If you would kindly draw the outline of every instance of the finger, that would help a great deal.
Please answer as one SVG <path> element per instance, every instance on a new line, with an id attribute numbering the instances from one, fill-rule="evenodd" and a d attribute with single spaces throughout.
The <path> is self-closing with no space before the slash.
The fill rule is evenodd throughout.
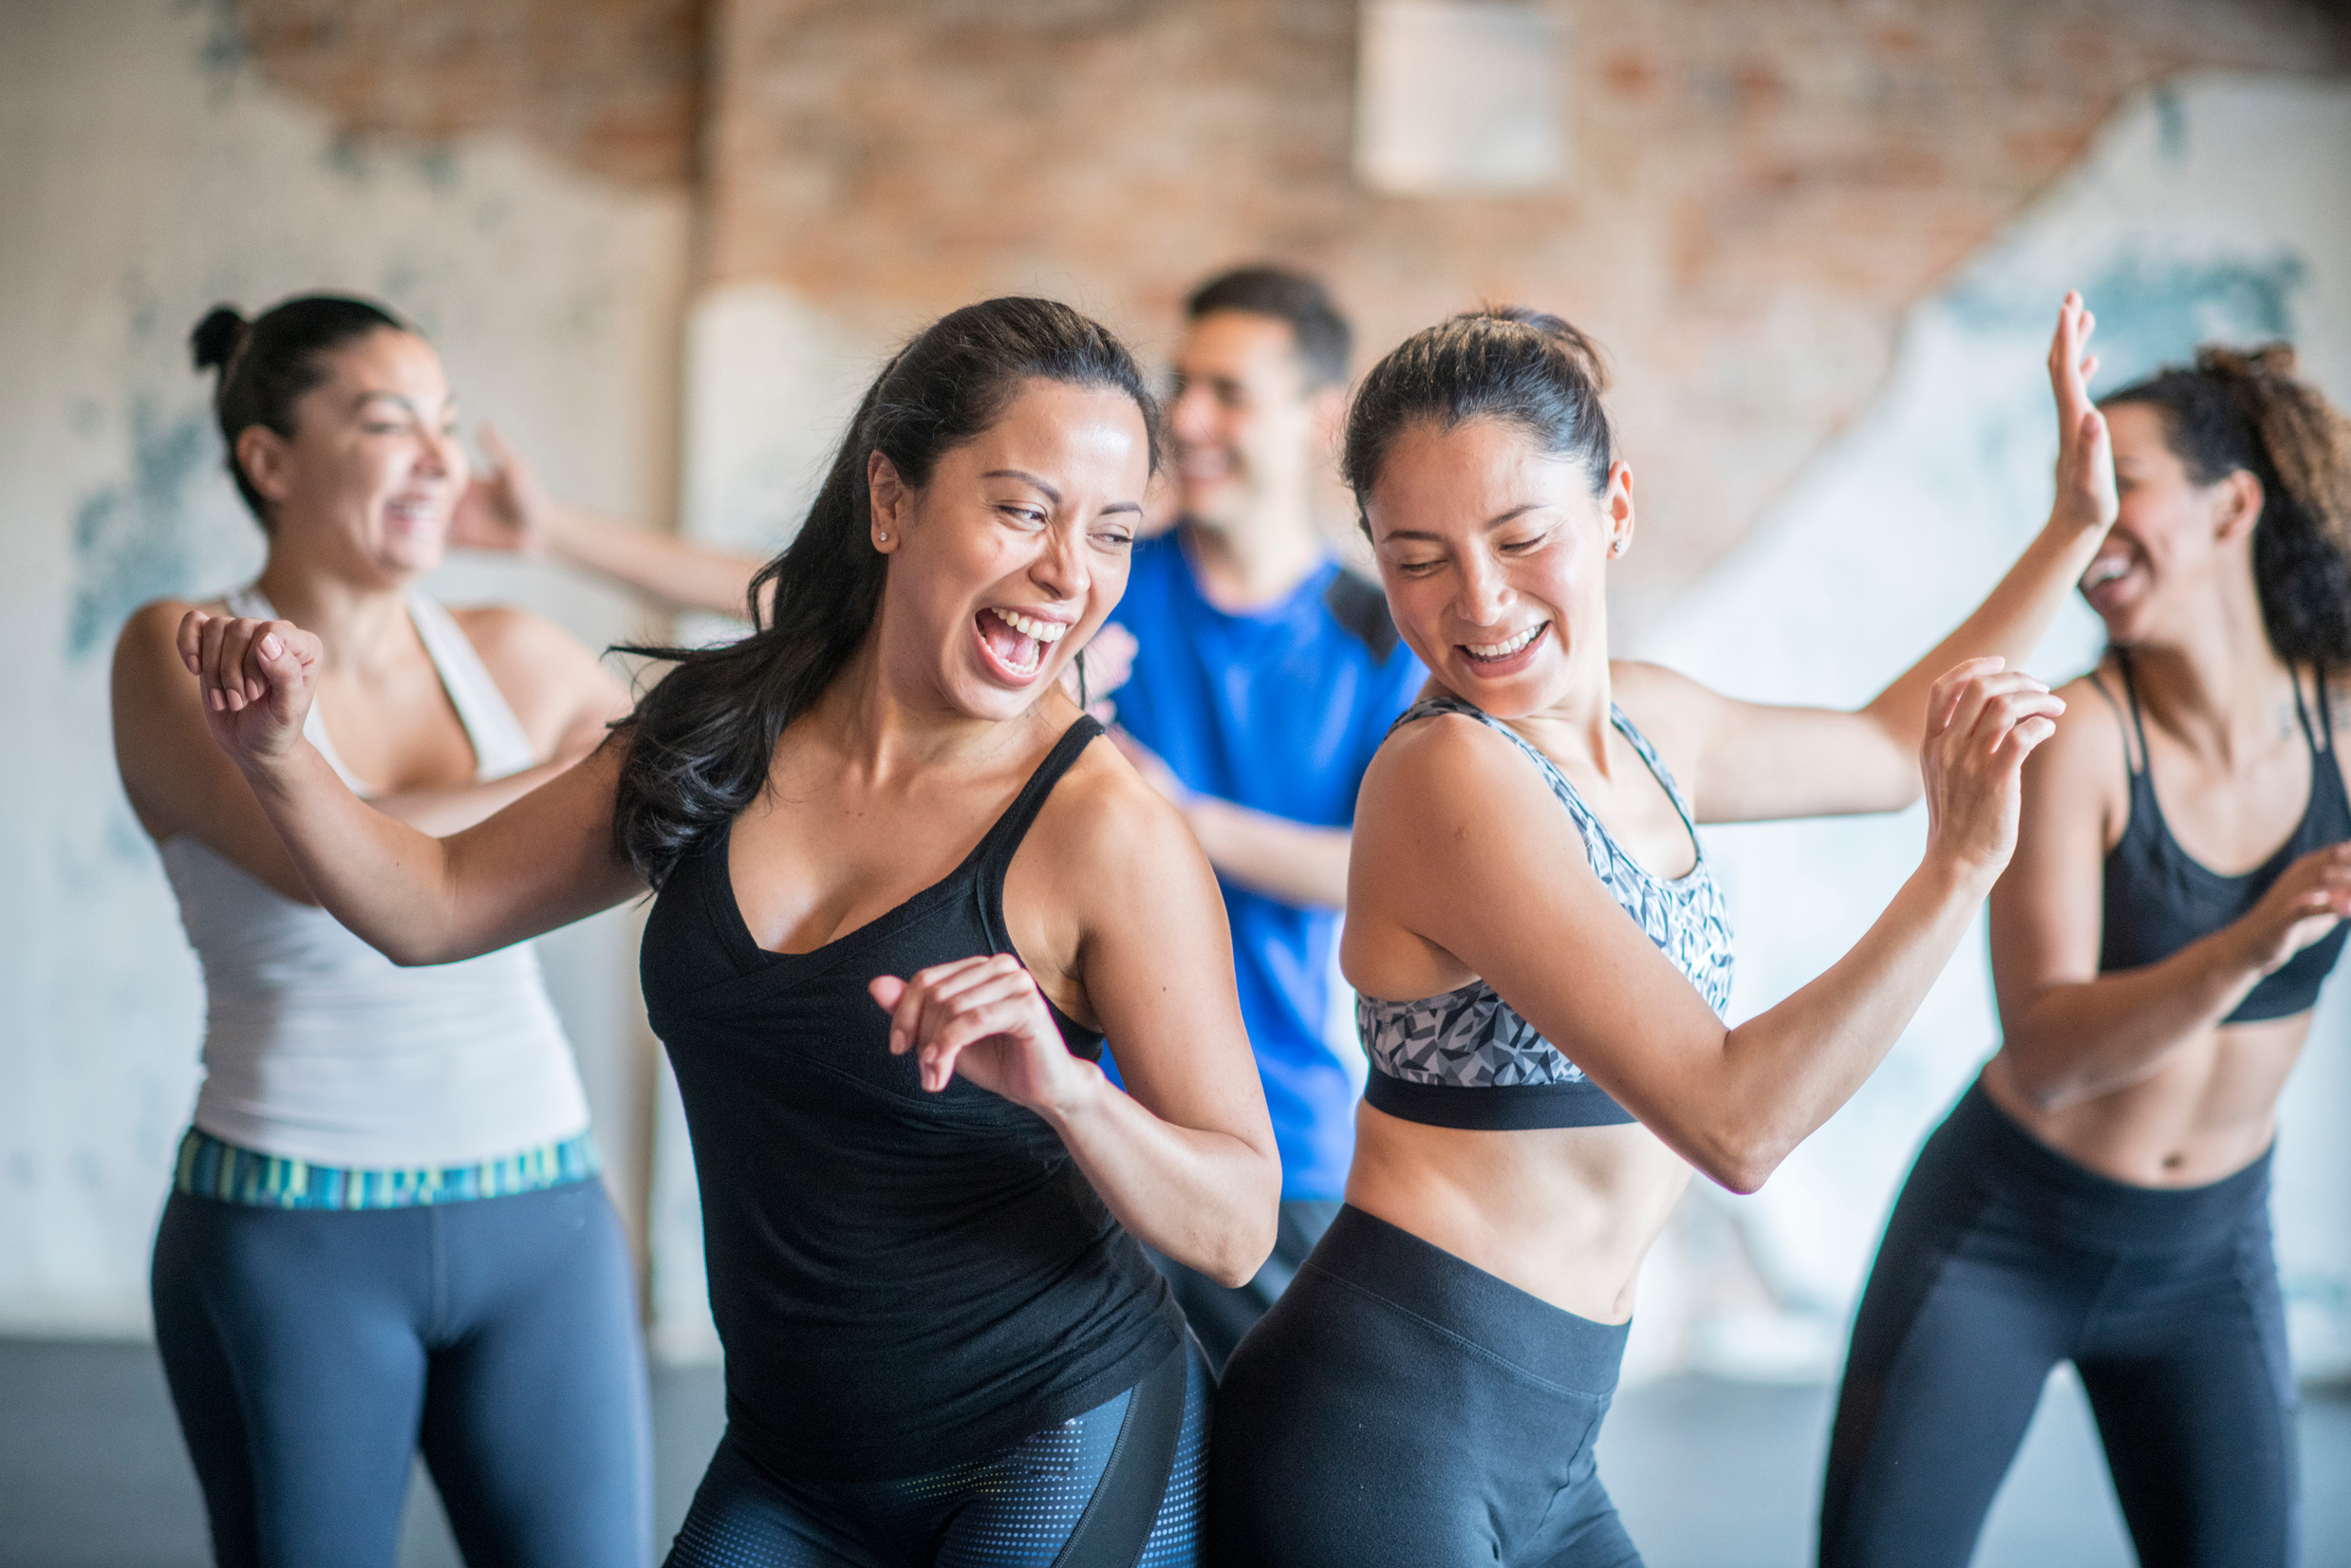
<path id="1" fill-rule="evenodd" d="M 246 618 L 238 618 L 226 625 L 217 653 L 215 671 L 229 712 L 241 712 L 256 699 L 251 688 L 246 658 L 257 623 Z"/>
<path id="2" fill-rule="evenodd" d="M 930 988 L 933 1005 L 942 1005 L 955 1002 L 970 995 L 1009 985 L 1017 990 L 1031 985 L 1027 971 L 1015 960 L 1006 955 L 994 955 L 974 962 L 959 965 L 942 975 Z"/>
<path id="3" fill-rule="evenodd" d="M 2036 715 L 2023 719 L 2005 734 L 1995 752 L 1996 759 L 2011 768 L 2019 767 L 2034 749 L 2055 735 L 2057 726 L 2054 721 L 2046 717 Z"/>
<path id="4" fill-rule="evenodd" d="M 176 645 L 183 663 L 193 675 L 202 677 L 202 628 L 214 619 L 203 611 L 191 609 L 183 616 L 176 634 Z"/>
<path id="5" fill-rule="evenodd" d="M 922 1037 L 921 1032 L 932 987 L 964 968 L 986 961 L 985 958 L 974 958 L 923 969 L 914 975 L 891 1010 L 890 1052 L 894 1055 L 901 1055 Z"/>
<path id="6" fill-rule="evenodd" d="M 2005 661 L 1997 655 L 1967 660 L 1944 673 L 1931 687 L 1929 709 L 1929 734 L 1938 734 L 1949 726 L 1968 681 L 1978 676 L 1995 673 L 2005 667 Z"/>
<path id="7" fill-rule="evenodd" d="M 942 1028 L 922 1052 L 922 1079 L 925 1087 L 935 1092 L 944 1089 L 952 1078 L 957 1061 L 964 1051 L 980 1042 L 1000 1036 L 1018 1036 L 1029 1032 L 1023 1027 L 1034 1022 L 1028 1007 L 1018 1002 L 1002 1001 L 958 1016 Z"/>
<path id="8" fill-rule="evenodd" d="M 1987 751 L 1997 751 L 2008 733 L 2028 719 L 2039 718 L 2053 721 L 2065 711 L 2062 700 L 2038 686 L 2014 690 L 1990 692 L 1977 719 L 1973 737 L 1982 740 Z"/>
<path id="9" fill-rule="evenodd" d="M 208 618 L 200 629 L 199 645 L 199 673 L 200 690 L 207 706 L 214 712 L 229 712 L 221 676 L 220 652 L 225 635 L 231 623 L 223 618 Z"/>

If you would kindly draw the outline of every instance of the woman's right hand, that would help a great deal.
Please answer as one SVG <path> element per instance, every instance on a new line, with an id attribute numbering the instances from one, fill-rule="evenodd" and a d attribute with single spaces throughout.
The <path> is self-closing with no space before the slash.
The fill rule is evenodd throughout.
<path id="1" fill-rule="evenodd" d="M 2118 514 L 2118 498 L 2109 434 L 2102 416 L 2090 397 L 2087 385 L 2099 367 L 2099 359 L 2086 348 L 2096 319 L 2078 292 L 2067 292 L 2048 354 L 2048 371 L 2057 407 L 2060 442 L 2052 522 L 2078 535 L 2092 530 L 2102 535 Z"/>
<path id="2" fill-rule="evenodd" d="M 242 768 L 266 767 L 290 754 L 300 741 L 321 667 L 324 645 L 318 638 L 289 622 L 218 617 L 192 609 L 181 620 L 176 641 L 182 662 L 197 681 L 206 725 L 214 740 Z"/>
<path id="3" fill-rule="evenodd" d="M 2246 963 L 2264 977 L 2276 971 L 2304 948 L 2320 941 L 2351 913 L 2351 843 L 2341 843 L 2311 851 L 2295 860 L 2250 910 L 2230 930 L 2242 943 Z"/>
<path id="4" fill-rule="evenodd" d="M 1987 887 L 2003 872 L 2015 848 L 2021 803 L 2021 770 L 2026 756 L 2053 735 L 2065 704 L 2040 681 L 2021 671 L 2007 671 L 2001 658 L 1968 660 L 1948 672 L 1931 687 L 1921 763 L 1930 819 L 1930 859 L 1941 855 Z"/>

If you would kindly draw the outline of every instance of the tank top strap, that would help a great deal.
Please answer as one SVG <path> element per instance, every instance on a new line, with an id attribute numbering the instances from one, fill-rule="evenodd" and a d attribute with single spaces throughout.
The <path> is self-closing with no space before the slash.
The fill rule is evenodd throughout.
<path id="1" fill-rule="evenodd" d="M 2135 779 L 2151 771 L 2151 754 L 2149 750 L 2140 702 L 2136 695 L 2134 676 L 2127 649 L 2118 647 L 2116 651 L 2133 728 L 2136 737 L 2139 759 L 2136 767 L 2131 764 L 2126 746 L 2126 766 Z"/>
<path id="2" fill-rule="evenodd" d="M 411 593 L 408 603 L 413 622 L 476 752 L 480 779 L 497 778 L 533 767 L 541 760 L 515 714 L 461 628 L 443 606 L 420 593 Z"/>
<path id="3" fill-rule="evenodd" d="M 1018 794 L 975 849 L 969 862 L 979 876 L 983 917 L 990 938 L 1001 948 L 1010 948 L 1001 913 L 1004 880 L 1012 860 L 1050 793 L 1092 740 L 1105 733 L 1104 726 L 1091 716 L 1082 716 L 1068 728 L 1034 772 Z"/>
<path id="4" fill-rule="evenodd" d="M 2335 749 L 2335 737 L 2332 722 L 2332 709 L 2326 686 L 2325 671 L 2323 664 L 2314 664 L 2313 673 L 2316 704 L 2319 712 L 2321 728 L 2323 735 L 2323 750 L 2331 756 Z"/>
<path id="5" fill-rule="evenodd" d="M 1695 843 L 1697 831 L 1693 810 L 1680 789 L 1676 779 L 1653 746 L 1624 712 L 1612 701 L 1611 716 L 1614 725 L 1633 748 L 1676 810 Z"/>

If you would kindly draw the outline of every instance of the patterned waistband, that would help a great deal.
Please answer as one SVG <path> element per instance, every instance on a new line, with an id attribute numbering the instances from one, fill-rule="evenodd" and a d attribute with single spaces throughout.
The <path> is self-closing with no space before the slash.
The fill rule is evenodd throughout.
<path id="1" fill-rule="evenodd" d="M 443 1167 L 341 1168 L 261 1153 L 233 1145 L 192 1127 L 182 1138 L 175 1168 L 173 1189 L 185 1195 L 243 1205 L 288 1209 L 374 1210 L 432 1205 L 532 1192 L 593 1178 L 601 1169 L 591 1135 L 587 1132 L 489 1161 Z"/>

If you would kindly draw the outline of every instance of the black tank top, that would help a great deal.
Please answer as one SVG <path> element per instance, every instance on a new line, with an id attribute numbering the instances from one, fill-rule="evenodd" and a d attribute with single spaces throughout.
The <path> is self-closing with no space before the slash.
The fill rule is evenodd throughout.
<path id="1" fill-rule="evenodd" d="M 867 994 L 868 980 L 977 955 L 1011 952 L 1001 904 L 1006 868 L 1045 797 L 1102 726 L 1083 718 L 1064 735 L 1010 807 L 956 870 L 889 912 L 808 954 L 781 955 L 756 944 L 732 891 L 724 829 L 679 863 L 650 912 L 640 958 L 648 1016 L 668 1051 L 682 1097 L 700 1182 L 711 1307 L 724 1348 L 730 1429 L 755 1459 L 781 1473 L 821 1480 L 891 1480 L 973 1460 L 1101 1404 L 1137 1383 L 1179 1343 L 1183 1321 L 1163 1281 L 1040 1117 L 959 1077 L 938 1094 L 920 1088 L 915 1056 L 887 1054 L 887 1017 Z M 1071 1050 L 1095 1060 L 1103 1040 L 1054 1010 Z"/>
<path id="2" fill-rule="evenodd" d="M 2306 810 L 2292 834 L 2263 866 L 2242 876 L 2223 876 L 2193 859 L 2175 842 L 2164 821 L 2154 788 L 2144 726 L 2127 651 L 2116 650 L 2138 747 L 2138 764 L 2129 769 L 2130 816 L 2124 832 L 2104 862 L 2104 918 L 2099 971 L 2107 973 L 2150 965 L 2246 915 L 2298 857 L 2351 837 L 2351 811 L 2335 748 L 2323 671 L 2314 672 L 2320 721 L 2315 728 L 2296 680 L 2294 705 L 2311 755 L 2312 777 Z M 2258 982 L 2224 1023 L 2250 1022 L 2290 1017 L 2311 1009 L 2323 982 L 2342 952 L 2351 925 L 2341 924 Z"/>

